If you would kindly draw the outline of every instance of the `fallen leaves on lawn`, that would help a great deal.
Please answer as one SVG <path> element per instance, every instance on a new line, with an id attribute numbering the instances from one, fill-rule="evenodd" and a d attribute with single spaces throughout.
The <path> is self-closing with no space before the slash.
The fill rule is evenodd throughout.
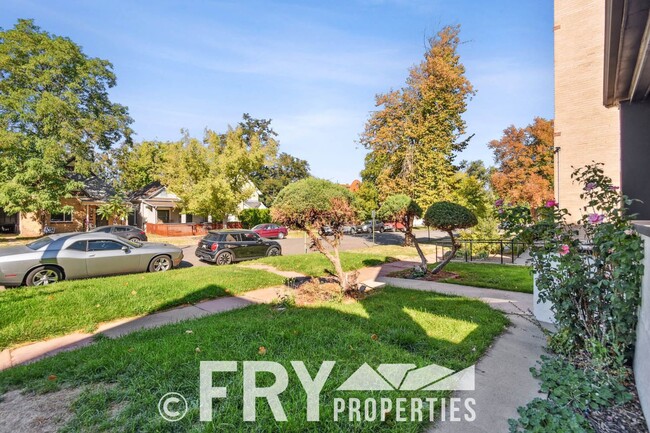
<path id="1" fill-rule="evenodd" d="M 53 381 L 57 380 L 57 376 L 52 374 L 53 375 L 49 375 L 48 378 L 49 381 Z"/>
<path id="2" fill-rule="evenodd" d="M 264 355 L 267 353 L 267 349 L 263 346 L 260 346 L 258 352 L 258 354 L 263 356 Z"/>

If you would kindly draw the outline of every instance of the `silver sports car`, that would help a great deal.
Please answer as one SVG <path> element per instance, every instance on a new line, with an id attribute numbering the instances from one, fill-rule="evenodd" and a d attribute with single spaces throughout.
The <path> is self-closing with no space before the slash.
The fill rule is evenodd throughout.
<path id="1" fill-rule="evenodd" d="M 48 235 L 24 246 L 0 248 L 0 285 L 9 286 L 27 285 L 32 286 L 51 284 L 61 280 L 141 272 L 157 272 L 166 271 L 180 264 L 184 254 L 180 248 L 168 244 L 146 243 L 135 243 L 111 234 L 103 233 L 71 233 Z"/>

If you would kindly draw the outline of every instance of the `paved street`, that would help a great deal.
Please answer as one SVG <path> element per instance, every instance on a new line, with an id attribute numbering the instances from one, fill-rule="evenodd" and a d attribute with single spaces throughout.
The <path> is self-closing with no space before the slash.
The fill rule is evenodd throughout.
<path id="1" fill-rule="evenodd" d="M 371 234 L 361 234 L 352 236 L 345 235 L 342 240 L 340 251 L 369 247 L 373 246 Z M 289 239 L 278 240 L 282 247 L 283 255 L 296 255 L 305 253 L 305 242 L 303 238 L 293 238 Z M 375 245 L 402 245 L 404 238 L 403 232 L 387 232 L 385 233 L 375 233 Z M 194 244 L 183 247 L 184 257 L 185 257 L 181 267 L 198 266 L 204 266 L 209 264 L 200 261 L 195 257 L 194 252 L 197 245 Z M 428 240 L 428 233 L 427 229 L 421 229 L 414 232 L 419 240 Z M 447 236 L 444 232 L 435 231 L 431 230 L 430 235 L 431 239 L 438 239 Z M 309 240 L 307 240 L 307 248 L 309 244 Z"/>

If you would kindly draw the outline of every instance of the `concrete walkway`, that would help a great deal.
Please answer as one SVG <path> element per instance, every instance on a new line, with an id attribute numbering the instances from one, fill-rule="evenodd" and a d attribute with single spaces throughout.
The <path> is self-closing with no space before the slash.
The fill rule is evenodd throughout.
<path id="1" fill-rule="evenodd" d="M 251 291 L 235 296 L 223 297 L 159 312 L 144 316 L 121 319 L 102 324 L 92 333 L 75 333 L 10 349 L 6 349 L 0 352 L 0 371 L 18 365 L 31 362 L 54 355 L 60 352 L 72 350 L 92 344 L 96 334 L 102 334 L 110 338 L 116 338 L 137 331 L 156 327 L 185 320 L 198 318 L 248 306 L 254 304 L 269 303 L 276 299 L 280 291 L 284 290 L 284 287 L 271 287 Z"/>
<path id="2" fill-rule="evenodd" d="M 437 423 L 428 430 L 433 433 L 495 433 L 508 431 L 508 418 L 518 418 L 517 407 L 525 405 L 536 397 L 546 397 L 539 393 L 539 382 L 531 376 L 530 370 L 545 352 L 546 340 L 544 334 L 535 322 L 532 314 L 533 306 L 533 294 L 479 288 L 459 285 L 388 277 L 389 273 L 414 267 L 416 262 L 395 262 L 379 268 L 365 268 L 360 273 L 360 280 L 364 278 L 374 278 L 378 281 L 392 286 L 425 291 L 429 291 L 478 299 L 505 313 L 511 322 L 511 326 L 498 338 L 476 365 L 475 391 L 455 392 L 454 397 L 475 399 L 476 419 L 472 422 L 450 422 L 447 415 L 447 421 Z"/>

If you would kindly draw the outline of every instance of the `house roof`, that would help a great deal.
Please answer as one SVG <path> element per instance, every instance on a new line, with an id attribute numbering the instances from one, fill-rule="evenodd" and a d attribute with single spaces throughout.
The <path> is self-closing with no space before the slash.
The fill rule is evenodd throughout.
<path id="1" fill-rule="evenodd" d="M 78 173 L 70 173 L 69 177 L 74 180 L 82 183 L 81 192 L 90 199 L 96 201 L 104 201 L 117 193 L 114 188 L 102 179 L 95 175 L 85 176 Z"/>
<path id="2" fill-rule="evenodd" d="M 604 105 L 609 107 L 625 101 L 640 101 L 650 97 L 650 0 L 606 0 L 605 41 L 604 100 Z"/>
<path id="3" fill-rule="evenodd" d="M 265 209 L 266 207 L 263 203 L 255 200 L 247 200 L 243 202 L 244 206 L 243 205 L 244 208 L 261 209 Z"/>
<path id="4" fill-rule="evenodd" d="M 165 187 L 158 181 L 154 181 L 137 190 L 132 192 L 128 196 L 129 201 L 141 200 L 145 200 L 154 196 L 161 190 Z"/>

